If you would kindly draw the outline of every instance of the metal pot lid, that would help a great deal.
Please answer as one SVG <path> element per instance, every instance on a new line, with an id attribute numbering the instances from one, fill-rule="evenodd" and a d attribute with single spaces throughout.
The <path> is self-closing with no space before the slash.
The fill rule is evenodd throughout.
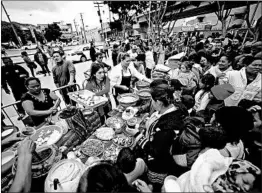
<path id="1" fill-rule="evenodd" d="M 51 181 L 53 183 L 55 179 L 58 179 L 60 184 L 65 182 L 74 180 L 78 175 L 80 175 L 83 170 L 84 167 L 78 161 L 74 160 L 62 160 L 55 165 L 53 166 L 48 175 L 47 180 Z"/>

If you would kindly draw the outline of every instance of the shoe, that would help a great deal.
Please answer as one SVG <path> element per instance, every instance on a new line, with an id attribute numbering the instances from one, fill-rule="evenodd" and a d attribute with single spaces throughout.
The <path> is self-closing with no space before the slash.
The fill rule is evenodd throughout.
<path id="1" fill-rule="evenodd" d="M 51 76 L 50 72 L 49 75 L 50 76 Z"/>
<path id="2" fill-rule="evenodd" d="M 43 75 L 46 76 L 46 74 Z"/>

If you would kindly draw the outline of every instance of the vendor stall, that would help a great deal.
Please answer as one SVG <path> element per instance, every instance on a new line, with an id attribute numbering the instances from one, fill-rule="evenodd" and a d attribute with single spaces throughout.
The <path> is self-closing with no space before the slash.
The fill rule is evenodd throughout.
<path id="1" fill-rule="evenodd" d="M 100 123 L 96 124 L 95 119 L 99 117 L 94 109 L 104 104 L 108 101 L 103 98 L 94 98 L 91 92 L 85 90 L 69 93 L 70 98 L 84 108 L 78 108 L 70 106 L 57 113 L 57 115 L 48 118 L 46 122 L 36 128 L 25 128 L 21 130 L 22 137 L 30 137 L 37 145 L 36 152 L 33 156 L 32 165 L 32 183 L 31 192 L 41 192 L 46 191 L 50 192 L 57 191 L 67 191 L 65 192 L 75 191 L 76 185 L 67 184 L 63 184 L 66 177 L 76 176 L 78 180 L 73 183 L 77 183 L 81 175 L 79 175 L 76 168 L 86 168 L 90 164 L 90 160 L 96 160 L 98 159 L 116 161 L 119 151 L 124 147 L 128 147 L 133 148 L 134 144 L 134 140 L 131 134 L 133 129 L 138 126 L 142 131 L 145 126 L 145 118 L 149 115 L 144 113 L 149 110 L 151 98 L 150 92 L 147 87 L 148 85 L 144 85 L 144 87 L 139 87 L 139 91 L 135 89 L 134 93 L 123 94 L 118 97 L 119 107 L 109 113 L 104 125 Z M 11 146 L 6 151 L 11 153 L 2 152 L 2 154 L 6 159 L 4 165 L 6 169 L 2 174 L 2 192 L 7 192 L 11 185 L 16 173 L 17 167 L 17 152 L 19 142 Z M 64 161 L 72 159 L 78 161 L 79 165 L 75 163 Z M 74 166 L 74 171 L 65 168 Z M 73 174 L 78 173 L 78 175 Z"/>

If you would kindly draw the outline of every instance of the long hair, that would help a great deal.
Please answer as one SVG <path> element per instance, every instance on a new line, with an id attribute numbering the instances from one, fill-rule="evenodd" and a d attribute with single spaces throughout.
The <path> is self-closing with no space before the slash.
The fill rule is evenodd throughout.
<path id="1" fill-rule="evenodd" d="M 105 67 L 101 64 L 97 63 L 93 63 L 91 67 L 90 78 L 89 82 L 93 82 L 97 85 L 95 86 L 99 86 L 97 83 L 95 75 L 99 70 L 100 69 L 102 68 L 103 70 L 104 68 Z M 103 78 L 105 79 L 101 82 L 104 82 L 106 79 L 106 77 Z"/>

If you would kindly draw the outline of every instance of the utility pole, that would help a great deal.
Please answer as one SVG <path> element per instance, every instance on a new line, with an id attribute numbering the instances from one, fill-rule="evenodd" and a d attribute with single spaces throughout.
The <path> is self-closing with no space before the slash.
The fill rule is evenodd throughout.
<path id="1" fill-rule="evenodd" d="M 101 5 L 104 3 L 94 2 L 95 5 L 98 5 L 94 7 L 97 7 L 98 9 L 98 13 L 100 20 L 101 27 L 101 31 L 103 36 L 103 40 L 104 38 L 103 28 L 101 14 L 100 9 L 100 5 Z"/>
<path id="2" fill-rule="evenodd" d="M 9 16 L 3 4 L 3 1 L 1 1 L 2 6 L 5 12 L 10 23 L 15 35 L 20 47 L 22 46 L 22 44 L 19 38 L 18 37 L 18 36 L 15 29 Z"/>
<path id="3" fill-rule="evenodd" d="M 76 31 L 77 37 L 78 35 L 77 25 L 75 20 L 75 18 L 74 21 L 73 19 Z"/>
<path id="4" fill-rule="evenodd" d="M 152 38 L 151 37 L 151 1 L 149 1 L 149 38 L 148 39 Z"/>
<path id="5" fill-rule="evenodd" d="M 85 32 L 85 27 L 83 19 L 83 15 L 82 14 L 84 13 L 80 13 L 80 15 L 82 22 L 82 24 L 83 28 L 82 26 L 83 32 L 83 34 L 84 38 L 86 44 L 87 42 L 87 40 Z"/>

